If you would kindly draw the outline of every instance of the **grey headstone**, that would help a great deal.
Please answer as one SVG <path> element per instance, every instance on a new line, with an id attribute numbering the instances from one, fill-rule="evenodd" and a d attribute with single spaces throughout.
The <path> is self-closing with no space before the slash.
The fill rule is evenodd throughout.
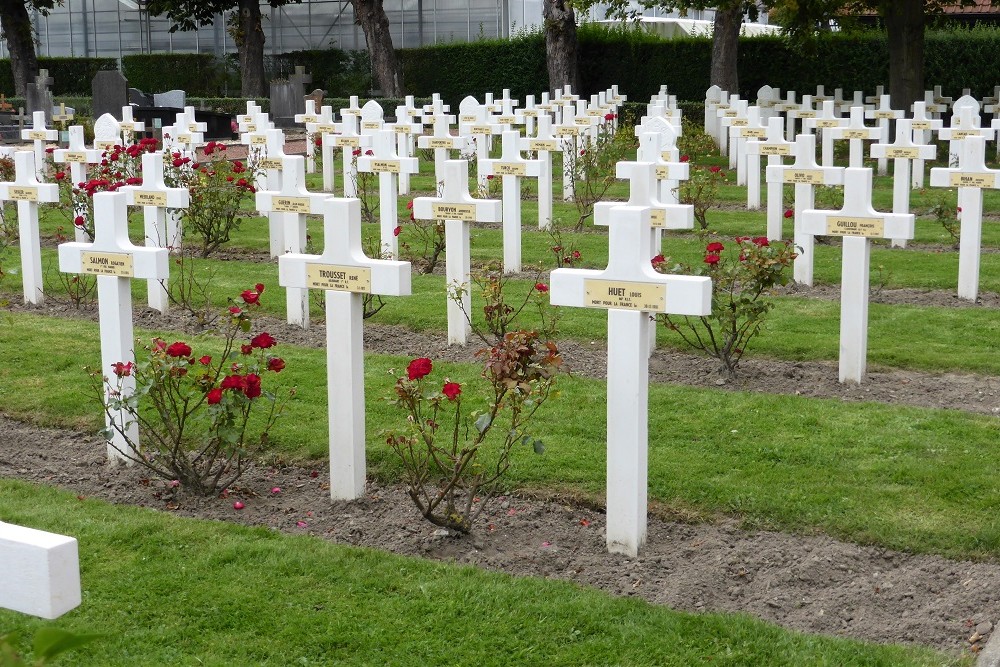
<path id="1" fill-rule="evenodd" d="M 51 121 L 51 112 L 53 104 L 52 94 L 50 88 L 54 81 L 48 74 L 47 69 L 40 69 L 35 82 L 28 83 L 26 89 L 26 104 L 29 115 L 36 111 L 44 111 L 46 115 L 46 124 L 48 125 Z"/>
<path id="2" fill-rule="evenodd" d="M 270 87 L 270 114 L 277 127 L 286 127 L 293 124 L 295 114 L 304 112 L 304 98 L 301 92 L 301 84 L 296 84 L 289 82 L 271 82 Z"/>
<path id="3" fill-rule="evenodd" d="M 153 96 L 145 93 L 139 89 L 130 87 L 128 90 L 128 102 L 129 104 L 141 107 L 154 107 Z"/>
<path id="4" fill-rule="evenodd" d="M 154 94 L 153 99 L 154 106 L 159 107 L 179 108 L 182 109 L 186 106 L 186 92 L 182 90 L 173 90 L 162 93 Z"/>
<path id="5" fill-rule="evenodd" d="M 97 72 L 92 81 L 93 115 L 98 117 L 108 112 L 120 120 L 122 107 L 129 104 L 127 79 L 117 70 L 103 70 Z"/>

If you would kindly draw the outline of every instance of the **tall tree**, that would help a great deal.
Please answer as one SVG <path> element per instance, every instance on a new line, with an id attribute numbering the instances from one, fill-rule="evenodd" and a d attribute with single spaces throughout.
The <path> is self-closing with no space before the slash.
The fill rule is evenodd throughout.
<path id="1" fill-rule="evenodd" d="M 265 39 L 259 0 L 148 0 L 147 9 L 152 16 L 165 15 L 173 22 L 170 32 L 195 30 L 204 25 L 211 25 L 221 13 L 234 9 L 236 13 L 229 28 L 237 47 L 241 69 L 241 92 L 244 97 L 261 97 L 267 94 L 263 60 Z M 302 0 L 267 0 L 268 6 L 277 7 Z"/>
<path id="2" fill-rule="evenodd" d="M 578 45 L 576 22 L 572 0 L 543 0 L 543 17 L 546 48 L 546 59 L 549 78 L 549 87 L 554 90 L 569 85 L 578 93 L 579 83 Z"/>
<path id="3" fill-rule="evenodd" d="M 28 85 L 38 73 L 38 67 L 33 28 L 28 11 L 29 8 L 40 10 L 43 14 L 54 7 L 55 0 L 0 0 L 0 24 L 2 24 L 2 38 L 6 41 L 10 57 L 16 95 L 25 96 Z"/>
<path id="4" fill-rule="evenodd" d="M 363 29 L 371 60 L 374 78 L 385 97 L 402 97 L 404 92 L 401 66 L 392 43 L 388 19 L 384 11 L 383 0 L 351 0 L 356 22 Z"/>

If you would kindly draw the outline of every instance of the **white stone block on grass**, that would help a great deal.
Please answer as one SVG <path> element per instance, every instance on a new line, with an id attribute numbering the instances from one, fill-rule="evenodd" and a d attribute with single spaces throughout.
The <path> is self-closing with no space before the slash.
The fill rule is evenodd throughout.
<path id="1" fill-rule="evenodd" d="M 47 619 L 55 619 L 80 605 L 82 599 L 79 566 L 78 541 L 74 538 L 7 523 L 0 522 L 0 607 Z"/>

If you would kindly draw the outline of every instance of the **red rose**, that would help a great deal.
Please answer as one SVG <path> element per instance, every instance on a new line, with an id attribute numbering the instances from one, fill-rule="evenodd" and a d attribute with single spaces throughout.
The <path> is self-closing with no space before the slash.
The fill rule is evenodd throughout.
<path id="1" fill-rule="evenodd" d="M 417 380 L 426 376 L 432 371 L 432 361 L 428 358 L 418 358 L 411 361 L 407 368 L 407 373 L 409 380 Z"/>
<path id="2" fill-rule="evenodd" d="M 766 236 L 760 236 L 762 237 L 757 237 L 752 240 L 753 243 L 759 247 L 769 247 L 769 242 Z"/>
<path id="3" fill-rule="evenodd" d="M 719 242 L 712 242 L 707 245 L 706 250 L 708 253 L 712 253 L 716 254 L 724 250 L 724 245 Z"/>
<path id="4" fill-rule="evenodd" d="M 794 211 L 791 209 L 786 209 L 784 213 L 784 217 L 787 219 L 788 218 L 792 218 L 794 215 Z"/>
<path id="5" fill-rule="evenodd" d="M 187 344 L 179 341 L 170 345 L 166 350 L 166 355 L 173 357 L 182 358 L 189 357 L 192 352 L 192 348 Z"/>
<path id="6" fill-rule="evenodd" d="M 665 258 L 663 254 L 659 254 L 651 259 L 651 264 L 655 267 L 665 262 Z"/>
<path id="7" fill-rule="evenodd" d="M 239 315 L 242 311 L 239 307 L 234 305 L 229 308 L 229 312 L 234 315 Z"/>
<path id="8" fill-rule="evenodd" d="M 549 291 L 549 287 L 546 284 L 542 283 L 536 283 L 535 286 L 535 290 L 541 293 L 545 293 Z"/>
<path id="9" fill-rule="evenodd" d="M 604 120 L 606 121 L 610 121 L 614 120 L 615 116 L 615 115 L 611 113 L 607 113 L 606 115 L 605 113 Z"/>
<path id="10" fill-rule="evenodd" d="M 460 384 L 452 382 L 447 382 L 443 385 L 442 392 L 449 400 L 454 400 L 461 394 L 461 388 Z"/>
<path id="11" fill-rule="evenodd" d="M 252 345 L 248 344 L 242 344 L 241 347 L 241 353 L 244 355 L 248 355 L 252 354 L 253 350 L 253 349 Z"/>
<path id="12" fill-rule="evenodd" d="M 208 355 L 205 355 L 199 359 L 199 363 L 203 365 L 207 366 L 211 363 L 212 357 Z"/>
<path id="13" fill-rule="evenodd" d="M 116 376 L 121 377 L 130 376 L 134 367 L 134 363 L 130 361 L 128 362 L 117 362 L 111 365 Z"/>
<path id="14" fill-rule="evenodd" d="M 210 390 L 206 395 L 206 399 L 208 404 L 212 405 L 220 403 L 223 395 L 223 389 L 218 387 Z"/>
<path id="15" fill-rule="evenodd" d="M 274 372 L 279 372 L 285 368 L 285 362 L 281 358 L 273 357 L 268 360 L 267 369 Z"/>
<path id="16" fill-rule="evenodd" d="M 247 382 L 246 378 L 240 375 L 228 375 L 223 380 L 221 384 L 221 389 L 238 389 L 243 390 L 247 386 Z"/>
<path id="17" fill-rule="evenodd" d="M 401 231 L 401 226 L 396 226 L 393 231 L 393 235 L 397 237 L 400 235 Z"/>
<path id="18" fill-rule="evenodd" d="M 721 171 L 721 167 L 715 165 L 709 168 L 711 173 L 717 173 Z"/>
<path id="19" fill-rule="evenodd" d="M 258 283 L 254 286 L 254 290 L 258 293 L 258 295 L 262 294 L 265 289 L 265 285 L 262 283 Z"/>
<path id="20" fill-rule="evenodd" d="M 365 151 L 365 155 L 368 156 L 373 156 L 374 154 L 372 150 L 370 149 L 369 149 Z"/>
<path id="21" fill-rule="evenodd" d="M 74 220 L 74 225 L 78 227 L 83 227 L 85 224 L 85 220 L 83 216 L 77 216 Z"/>
<path id="22" fill-rule="evenodd" d="M 710 254 L 705 257 L 704 262 L 710 265 L 714 265 L 718 263 L 720 259 L 719 255 Z"/>
<path id="23" fill-rule="evenodd" d="M 254 305 L 258 304 L 260 295 L 258 291 L 252 290 L 244 290 L 241 294 L 241 298 L 246 304 L 250 305 Z"/>
<path id="24" fill-rule="evenodd" d="M 64 171 L 57 171 L 54 176 L 56 180 L 62 180 L 64 179 L 66 175 Z"/>
<path id="25" fill-rule="evenodd" d="M 685 155 L 687 154 L 680 156 L 680 161 L 683 162 L 688 162 L 690 159 L 689 155 Z"/>
<path id="26" fill-rule="evenodd" d="M 251 341 L 251 347 L 262 349 L 267 349 L 277 345 L 277 341 L 267 332 L 263 332 L 255 337 Z"/>
<path id="27" fill-rule="evenodd" d="M 414 201 L 412 200 L 413 199 L 409 200 L 406 206 L 406 207 L 408 210 L 412 210 Z"/>
<path id="28" fill-rule="evenodd" d="M 262 392 L 261 385 L 261 380 L 259 376 L 254 374 L 248 374 L 245 379 L 246 381 L 246 388 L 244 389 L 244 393 L 248 398 L 252 399 L 260 396 Z"/>

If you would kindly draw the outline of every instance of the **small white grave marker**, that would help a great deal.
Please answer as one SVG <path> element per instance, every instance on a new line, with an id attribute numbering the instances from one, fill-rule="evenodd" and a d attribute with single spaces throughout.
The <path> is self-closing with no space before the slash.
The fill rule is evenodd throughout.
<path id="1" fill-rule="evenodd" d="M 16 151 L 15 156 L 15 179 L 13 183 L 0 183 L 0 201 L 17 201 L 18 227 L 24 302 L 38 305 L 44 301 L 38 216 L 38 203 L 55 203 L 59 200 L 58 185 L 42 183 L 38 179 L 34 153 L 30 151 Z"/>
<path id="2" fill-rule="evenodd" d="M 913 117 L 911 121 L 911 128 L 913 132 L 913 141 L 918 144 L 928 144 L 932 138 L 933 134 L 942 128 L 943 122 L 936 118 L 928 111 L 926 102 L 918 101 L 913 104 Z M 919 158 L 912 163 L 912 185 L 914 189 L 923 187 L 925 180 L 925 167 L 923 159 Z"/>
<path id="3" fill-rule="evenodd" d="M 3 583 L 0 587 L 0 607 L 47 619 L 55 619 L 80 605 L 82 600 L 78 549 L 78 541 L 74 538 L 7 523 L 0 521 L 0 571 Z"/>
<path id="4" fill-rule="evenodd" d="M 958 297 L 975 302 L 978 296 L 981 244 L 983 198 L 982 189 L 1000 189 L 1000 170 L 988 169 L 985 165 L 985 136 L 971 136 L 959 142 L 958 167 L 932 168 L 930 174 L 930 185 L 937 187 L 953 187 L 958 189 L 958 206 L 960 210 L 960 224 Z"/>
<path id="5" fill-rule="evenodd" d="M 839 382 L 861 383 L 865 373 L 867 352 L 870 255 L 870 238 L 893 238 L 912 239 L 914 229 L 914 215 L 876 212 L 871 206 L 872 174 L 870 169 L 847 168 L 844 179 L 844 207 L 838 211 L 807 210 L 802 213 L 802 227 L 809 235 L 834 235 L 843 237 L 840 341 Z"/>
<path id="6" fill-rule="evenodd" d="M 31 129 L 21 129 L 21 138 L 24 140 L 30 140 L 33 144 L 34 155 L 35 159 L 36 177 L 39 181 L 44 178 L 43 172 L 45 143 L 47 141 L 58 141 L 59 137 L 58 130 L 46 128 L 46 119 L 44 111 L 35 111 L 32 115 L 33 124 Z"/>
<path id="7" fill-rule="evenodd" d="M 881 139 L 889 137 L 890 121 L 904 117 L 904 111 L 891 109 L 891 99 L 890 95 L 880 95 L 877 108 L 865 111 L 865 119 L 877 119 L 881 132 Z M 888 159 L 884 157 L 878 159 L 878 171 L 879 175 L 885 175 L 887 172 Z"/>
<path id="8" fill-rule="evenodd" d="M 449 160 L 446 164 L 441 196 L 435 197 L 419 197 L 414 199 L 413 210 L 414 218 L 424 220 L 444 220 L 446 241 L 446 277 L 449 296 L 447 303 L 448 331 L 448 343 L 463 345 L 467 342 L 470 329 L 465 313 L 471 313 L 470 236 L 470 222 L 501 222 L 502 206 L 501 201 L 473 198 L 468 192 L 468 162 L 464 160 Z"/>
<path id="9" fill-rule="evenodd" d="M 455 116 L 442 113 L 435 113 L 430 117 L 433 129 L 432 135 L 419 137 L 417 141 L 420 148 L 433 149 L 435 157 L 435 182 L 440 183 L 444 177 L 444 166 L 449 157 L 449 150 L 464 150 L 467 141 L 465 137 L 451 135 L 451 125 L 455 120 Z"/>
<path id="10" fill-rule="evenodd" d="M 909 213 L 910 181 L 910 167 L 911 161 L 922 160 L 933 160 L 937 154 L 935 145 L 918 144 L 913 141 L 913 132 L 910 119 L 898 119 L 896 123 L 896 141 L 891 144 L 873 144 L 871 148 L 871 157 L 882 158 L 890 158 L 894 160 L 893 175 L 893 213 L 904 214 Z M 897 247 L 906 247 L 906 239 L 893 239 L 892 246 Z"/>
<path id="11" fill-rule="evenodd" d="M 365 418 L 362 311 L 364 294 L 402 296 L 411 294 L 411 271 L 409 262 L 370 259 L 363 254 L 362 245 L 360 202 L 356 199 L 327 198 L 319 204 L 324 216 L 325 250 L 322 255 L 287 254 L 279 257 L 279 284 L 289 289 L 324 289 L 326 309 L 328 401 L 330 469 L 330 494 L 333 499 L 351 500 L 362 496 L 365 488 Z"/>
<path id="12" fill-rule="evenodd" d="M 170 276 L 167 249 L 136 247 L 128 238 L 128 218 L 125 194 L 120 192 L 102 192 L 94 195 L 95 227 L 95 239 L 93 243 L 62 243 L 58 248 L 60 270 L 67 273 L 86 273 L 96 275 L 98 296 L 102 372 L 109 375 L 115 363 L 135 361 L 131 288 L 131 278 L 165 280 Z M 110 463 L 130 462 L 123 453 L 130 451 L 119 429 L 129 432 L 132 443 L 138 443 L 138 425 L 134 422 L 127 423 L 126 414 L 119 412 L 114 418 L 117 428 L 112 425 L 112 414 L 106 414 L 106 424 L 114 430 L 107 446 Z M 134 376 L 122 377 L 122 393 L 127 396 L 135 390 Z"/>
<path id="13" fill-rule="evenodd" d="M 516 130 L 509 130 L 502 133 L 502 146 L 501 157 L 497 160 L 487 160 L 484 169 L 487 175 L 502 176 L 504 272 L 515 273 L 521 271 L 521 177 L 538 177 L 540 173 L 540 161 L 524 159 L 520 154 L 519 143 L 520 133 Z"/>
<path id="14" fill-rule="evenodd" d="M 645 542 L 647 519 L 648 421 L 648 357 L 650 328 L 647 323 L 651 315 L 662 312 L 681 315 L 704 316 L 711 312 L 711 279 L 704 277 L 662 275 L 653 269 L 650 262 L 650 208 L 621 205 L 609 213 L 609 262 L 606 270 L 556 269 L 550 275 L 550 296 L 552 305 L 608 309 L 607 430 L 607 545 L 610 552 L 635 556 Z"/>
<path id="15" fill-rule="evenodd" d="M 379 188 L 380 204 L 379 208 L 381 248 L 383 254 L 388 254 L 391 259 L 398 259 L 398 185 L 397 176 L 402 173 L 415 174 L 419 172 L 418 158 L 399 157 L 396 152 L 396 134 L 390 130 L 383 130 L 376 133 L 373 138 L 372 156 L 360 156 L 357 161 L 357 167 L 360 172 L 379 174 Z"/>
<path id="16" fill-rule="evenodd" d="M 863 141 L 870 140 L 882 140 L 886 135 L 880 127 L 869 127 L 864 124 L 865 112 L 864 107 L 851 107 L 848 125 L 829 129 L 833 140 L 849 140 L 849 166 L 853 168 L 861 168 L 863 164 Z"/>
<path id="17" fill-rule="evenodd" d="M 503 126 L 497 123 L 490 122 L 488 110 L 485 105 L 480 105 L 474 97 L 468 96 L 460 102 L 459 133 L 474 142 L 476 149 L 476 156 L 477 182 L 480 188 L 487 188 L 486 174 L 484 170 L 484 162 L 489 159 L 490 142 L 493 135 L 502 132 Z"/>

